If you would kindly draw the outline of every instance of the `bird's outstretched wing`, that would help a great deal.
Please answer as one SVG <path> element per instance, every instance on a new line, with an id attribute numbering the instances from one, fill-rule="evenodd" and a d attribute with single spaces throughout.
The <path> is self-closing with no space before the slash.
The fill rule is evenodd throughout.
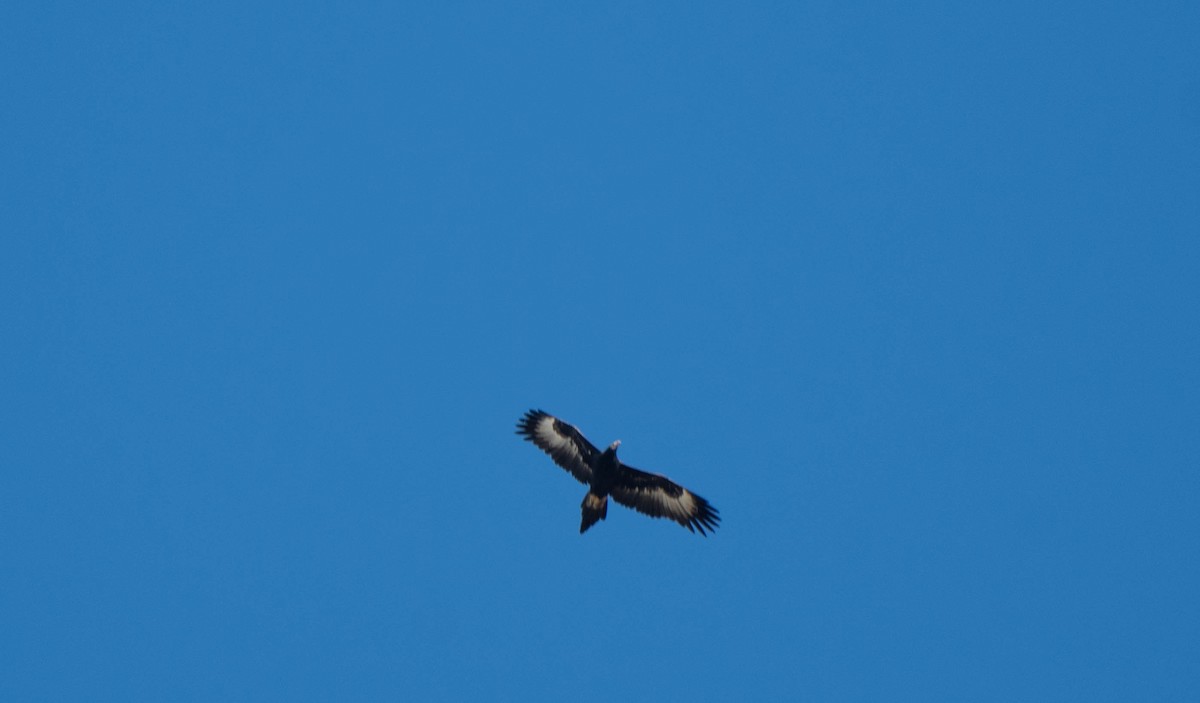
<path id="1" fill-rule="evenodd" d="M 585 484 L 590 484 L 592 476 L 591 462 L 600 451 L 586 439 L 577 428 L 540 410 L 529 410 L 517 424 L 517 433 L 532 442 L 546 453 L 560 466 L 572 474 L 576 479 Z"/>
<path id="2" fill-rule="evenodd" d="M 706 500 L 663 476 L 641 471 L 622 463 L 616 484 L 610 493 L 617 502 L 652 517 L 664 517 L 675 521 L 694 532 L 698 530 L 703 535 L 715 530 L 720 520 L 717 509 L 711 506 Z"/>

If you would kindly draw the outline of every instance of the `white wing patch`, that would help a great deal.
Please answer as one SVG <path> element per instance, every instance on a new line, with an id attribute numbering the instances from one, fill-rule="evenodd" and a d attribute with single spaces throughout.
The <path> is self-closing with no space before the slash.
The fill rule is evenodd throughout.
<path id="1" fill-rule="evenodd" d="M 655 513 L 676 520 L 692 518 L 696 512 L 696 505 L 692 494 L 685 489 L 679 497 L 672 497 L 663 489 L 654 486 L 654 488 L 642 489 L 637 490 L 641 500 L 652 504 L 645 506 Z"/>
<path id="2" fill-rule="evenodd" d="M 703 535 L 708 531 L 715 530 L 720 520 L 718 513 L 707 501 L 661 475 L 649 474 L 625 466 L 625 469 L 635 472 L 634 476 L 641 485 L 619 485 L 613 488 L 612 494 L 617 502 L 650 516 L 670 519 L 693 531 L 699 530 Z"/>
<path id="3" fill-rule="evenodd" d="M 696 514 L 696 505 L 692 494 L 685 489 L 680 497 L 673 499 L 668 498 L 664 493 L 660 493 L 666 500 L 674 504 L 678 510 L 677 515 L 692 517 Z"/>
<path id="4" fill-rule="evenodd" d="M 545 452 L 561 467 L 565 469 L 581 482 L 586 484 L 591 482 L 592 472 L 589 462 L 590 453 L 595 451 L 577 429 L 541 411 L 529 411 L 518 425 L 518 432 Z"/>
<path id="5" fill-rule="evenodd" d="M 570 452 L 578 458 L 579 453 L 573 442 L 567 437 L 558 433 L 554 428 L 555 418 L 548 415 L 542 415 L 532 429 L 539 444 L 545 449 L 553 453 L 565 450 Z"/>

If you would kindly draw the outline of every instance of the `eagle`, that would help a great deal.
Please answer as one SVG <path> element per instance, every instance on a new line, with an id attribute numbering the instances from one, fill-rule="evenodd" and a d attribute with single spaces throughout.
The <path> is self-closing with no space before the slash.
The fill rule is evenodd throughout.
<path id="1" fill-rule="evenodd" d="M 645 472 L 622 463 L 616 455 L 621 440 L 614 441 L 604 452 L 589 442 L 577 428 L 540 410 L 529 410 L 517 423 L 517 433 L 549 455 L 553 461 L 589 487 L 582 504 L 581 534 L 606 516 L 609 495 L 618 503 L 655 518 L 669 518 L 691 531 L 707 536 L 707 531 L 714 531 L 720 520 L 717 510 L 704 499 L 661 475 Z"/>

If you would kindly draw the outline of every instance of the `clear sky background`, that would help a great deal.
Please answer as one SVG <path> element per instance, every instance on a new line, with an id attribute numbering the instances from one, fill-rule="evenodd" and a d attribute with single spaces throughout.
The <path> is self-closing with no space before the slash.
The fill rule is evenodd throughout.
<path id="1" fill-rule="evenodd" d="M 1200 700 L 1200 7 L 1194 2 L 837 2 L 776 3 L 67 3 L 10 1 L 0 13 L 0 325 L 0 700 L 666 700 Z M 513 432 L 526 409 L 540 407 L 577 425 L 598 445 L 620 438 L 625 461 L 675 478 L 718 506 L 724 523 L 709 539 L 617 507 L 586 536 L 577 534 L 583 487 Z"/>

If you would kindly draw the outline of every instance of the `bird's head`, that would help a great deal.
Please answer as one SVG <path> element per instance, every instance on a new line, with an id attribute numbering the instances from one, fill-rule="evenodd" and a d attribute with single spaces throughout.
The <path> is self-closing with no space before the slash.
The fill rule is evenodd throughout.
<path id="1" fill-rule="evenodd" d="M 621 440 L 616 440 L 608 447 L 607 452 L 615 454 L 618 448 L 621 443 Z"/>

